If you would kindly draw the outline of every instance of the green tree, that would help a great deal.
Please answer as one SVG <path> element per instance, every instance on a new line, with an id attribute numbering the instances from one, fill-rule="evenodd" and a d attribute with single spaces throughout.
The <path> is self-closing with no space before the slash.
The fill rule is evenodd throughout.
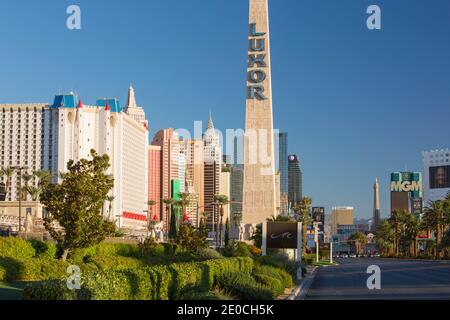
<path id="1" fill-rule="evenodd" d="M 402 227 L 404 224 L 405 219 L 405 215 L 410 214 L 405 211 L 401 211 L 395 210 L 391 213 L 391 217 L 389 218 L 389 222 L 393 225 L 394 229 L 394 251 L 396 256 L 400 255 L 399 254 L 400 246 L 400 241 L 402 237 Z"/>
<path id="2" fill-rule="evenodd" d="M 113 179 L 104 173 L 109 167 L 109 157 L 105 155 L 99 156 L 94 150 L 90 150 L 91 160 L 83 159 L 77 162 L 70 160 L 67 164 L 67 172 L 62 175 L 62 180 L 60 184 L 48 182 L 44 183 L 41 198 L 42 204 L 46 206 L 48 215 L 44 220 L 44 225 L 61 250 L 61 259 L 66 260 L 67 256 L 73 249 L 89 247 L 104 240 L 106 236 L 115 233 L 115 223 L 105 220 L 101 215 L 101 211 L 108 194 L 114 184 Z"/>
<path id="3" fill-rule="evenodd" d="M 208 246 L 206 238 L 207 236 L 204 230 L 196 230 L 191 224 L 185 223 L 180 225 L 178 233 L 175 238 L 175 242 L 179 245 L 185 250 L 191 253 L 194 253 L 198 251 L 198 249 L 206 248 Z"/>
<path id="4" fill-rule="evenodd" d="M 434 254 L 435 258 L 439 258 L 440 254 L 439 249 L 441 244 L 441 240 L 444 232 L 445 214 L 445 210 L 446 202 L 441 200 L 435 201 L 429 201 L 427 206 L 425 208 L 423 217 L 422 222 L 425 227 L 435 231 L 436 245 Z"/>
<path id="5" fill-rule="evenodd" d="M 294 211 L 297 215 L 297 221 L 302 223 L 302 255 L 306 254 L 307 231 L 307 226 L 311 224 L 312 222 L 311 214 L 311 210 L 312 198 L 308 197 L 303 197 L 293 208 Z"/>
<path id="6" fill-rule="evenodd" d="M 377 246 L 380 251 L 382 255 L 390 255 L 394 253 L 394 247 L 395 237 L 394 232 L 395 234 L 394 228 L 391 223 L 387 220 L 383 220 L 377 227 L 376 234 L 376 240 Z"/>
<path id="7" fill-rule="evenodd" d="M 419 220 L 414 216 L 410 214 L 409 214 L 405 216 L 405 222 L 404 220 L 405 226 L 405 239 L 408 243 L 409 250 L 409 256 L 416 257 L 417 257 L 418 253 L 418 243 L 417 239 L 418 235 L 421 230 L 421 224 Z"/>

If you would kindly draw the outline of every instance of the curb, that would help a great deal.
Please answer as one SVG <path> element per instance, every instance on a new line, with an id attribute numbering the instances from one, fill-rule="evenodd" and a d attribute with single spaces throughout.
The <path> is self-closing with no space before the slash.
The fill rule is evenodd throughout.
<path id="1" fill-rule="evenodd" d="M 288 296 L 286 300 L 304 300 L 304 298 L 307 292 L 315 277 L 315 272 L 318 267 L 319 266 L 315 266 L 311 272 L 311 274 L 302 279 L 302 281 L 299 285 L 295 287 L 292 293 Z"/>

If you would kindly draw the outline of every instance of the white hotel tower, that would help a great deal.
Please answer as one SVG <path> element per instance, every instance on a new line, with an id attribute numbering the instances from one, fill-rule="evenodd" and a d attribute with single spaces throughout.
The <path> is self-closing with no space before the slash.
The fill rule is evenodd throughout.
<path id="1" fill-rule="evenodd" d="M 104 216 L 112 220 L 116 220 L 120 227 L 136 229 L 145 228 L 148 193 L 147 173 L 148 159 L 148 126 L 143 109 L 136 106 L 134 94 L 134 89 L 130 87 L 127 106 L 136 111 L 142 111 L 140 121 L 136 121 L 133 117 L 122 110 L 118 99 L 98 99 L 95 105 L 84 105 L 76 94 L 57 95 L 52 105 L 46 104 L 12 105 L 0 105 L 0 121 L 4 120 L 4 135 L 0 134 L 1 140 L 0 165 L 4 167 L 22 165 L 28 165 L 30 172 L 41 169 L 51 171 L 56 178 L 59 172 L 65 172 L 68 160 L 78 161 L 83 158 L 89 158 L 91 149 L 95 149 L 100 154 L 107 154 L 110 158 L 109 172 L 114 178 L 114 186 L 109 195 L 114 197 L 112 203 L 112 212 L 108 212 L 109 203 L 105 203 Z M 16 198 L 13 180 L 12 201 Z"/>

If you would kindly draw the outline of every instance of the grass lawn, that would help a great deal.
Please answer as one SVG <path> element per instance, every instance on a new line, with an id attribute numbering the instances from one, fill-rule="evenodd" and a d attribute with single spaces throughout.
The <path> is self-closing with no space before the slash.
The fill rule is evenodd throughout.
<path id="1" fill-rule="evenodd" d="M 0 300 L 20 300 L 22 295 L 22 292 L 26 285 L 26 282 L 16 282 L 8 283 L 0 282 Z"/>
<path id="2" fill-rule="evenodd" d="M 333 262 L 332 265 L 329 260 L 321 260 L 318 262 L 313 262 L 312 266 L 328 266 L 335 265 L 337 264 Z"/>

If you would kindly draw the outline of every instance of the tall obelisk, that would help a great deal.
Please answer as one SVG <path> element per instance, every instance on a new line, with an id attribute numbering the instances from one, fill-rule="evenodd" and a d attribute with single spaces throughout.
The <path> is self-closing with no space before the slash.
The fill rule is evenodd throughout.
<path id="1" fill-rule="evenodd" d="M 379 185 L 377 177 L 376 179 L 373 187 L 374 189 L 374 202 L 373 221 L 373 228 L 371 229 L 375 230 L 380 222 L 380 210 L 379 191 Z"/>
<path id="2" fill-rule="evenodd" d="M 275 176 L 273 133 L 272 92 L 271 80 L 270 43 L 268 8 L 268 0 L 250 0 L 249 21 L 247 89 L 246 110 L 246 122 L 244 152 L 244 171 L 243 194 L 242 223 L 246 225 L 253 224 L 258 224 L 277 214 L 276 203 Z"/>

